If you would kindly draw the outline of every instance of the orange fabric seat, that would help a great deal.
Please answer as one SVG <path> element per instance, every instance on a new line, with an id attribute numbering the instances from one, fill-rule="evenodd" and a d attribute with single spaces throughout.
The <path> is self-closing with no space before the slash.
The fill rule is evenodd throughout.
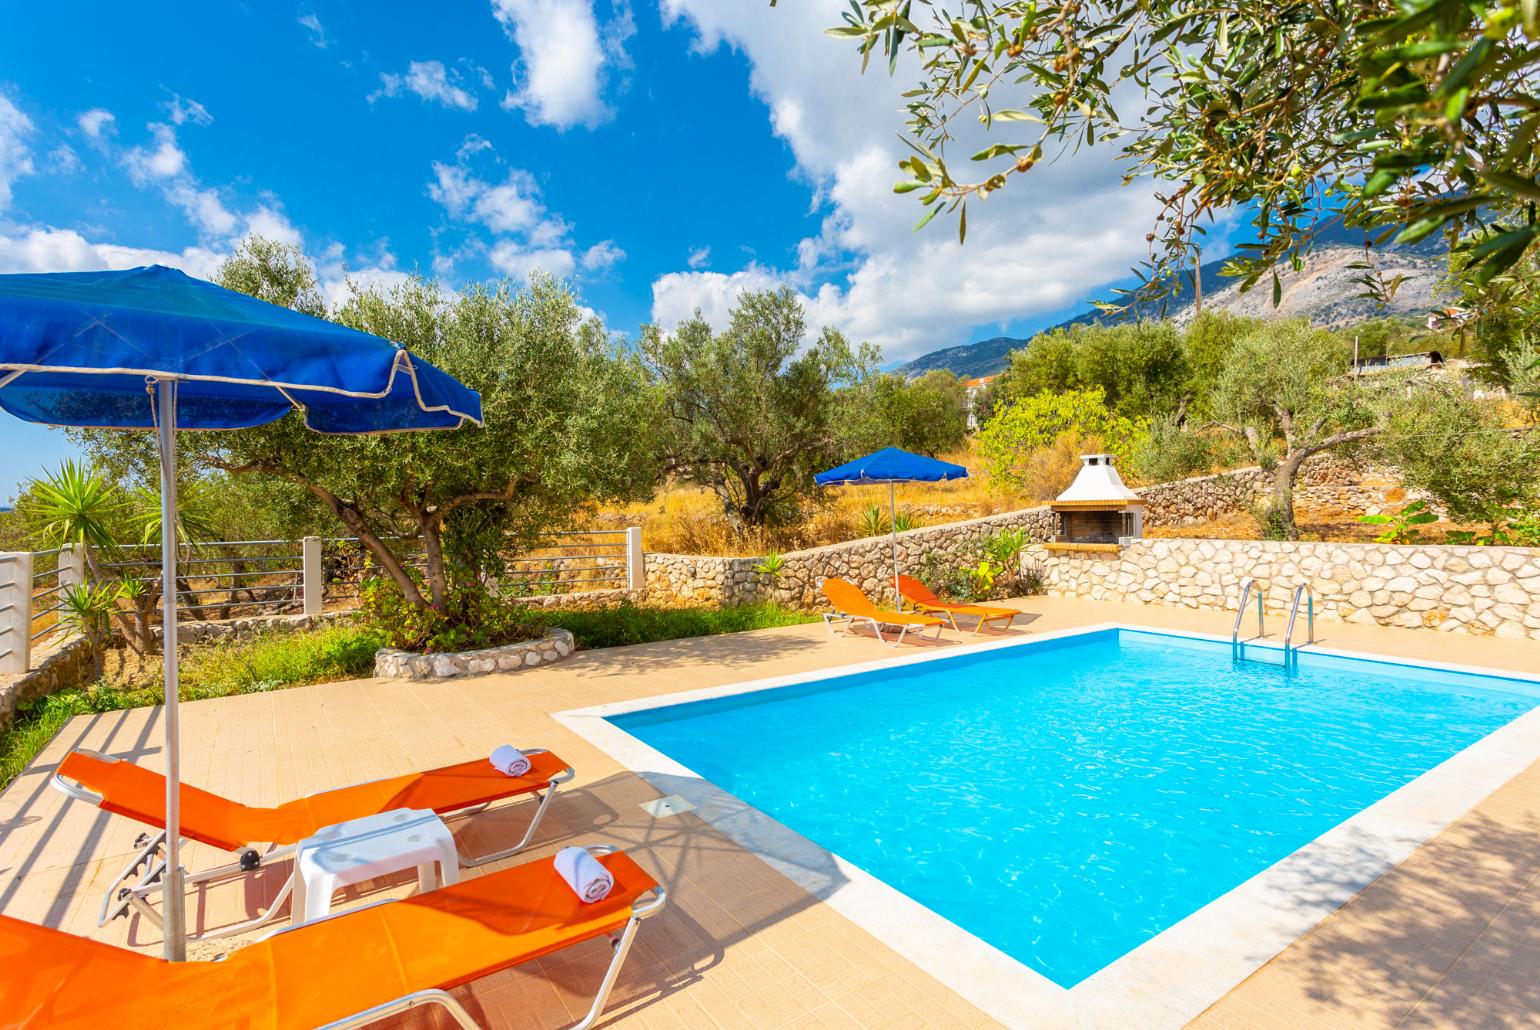
<path id="1" fill-rule="evenodd" d="M 897 579 L 900 595 L 921 610 L 942 613 L 949 617 L 953 628 L 958 629 L 954 616 L 961 615 L 977 618 L 978 622 L 974 630 L 975 635 L 987 622 L 1003 620 L 1008 629 L 1015 617 L 1021 614 L 1018 610 L 1006 607 L 947 602 L 942 600 L 922 582 L 909 576 L 899 575 Z"/>
<path id="2" fill-rule="evenodd" d="M 846 580 L 831 577 L 822 580 L 821 589 L 835 610 L 833 615 L 825 614 L 824 618 L 832 633 L 832 622 L 839 619 L 869 623 L 879 640 L 883 640 L 881 626 L 898 627 L 899 635 L 893 646 L 900 644 L 911 629 L 922 630 L 933 627 L 936 638 L 947 624 L 945 620 L 927 615 L 883 610 L 878 608 L 858 586 Z"/>
<path id="3" fill-rule="evenodd" d="M 232 852 L 253 843 L 292 844 L 332 824 L 397 808 L 429 809 L 442 814 L 543 790 L 568 766 L 550 752 L 530 753 L 531 769 L 519 778 L 500 773 L 485 759 L 334 789 L 269 808 L 251 807 L 183 783 L 181 787 L 181 835 Z M 123 815 L 164 830 L 166 781 L 162 775 L 127 762 L 74 751 L 60 765 L 57 773 L 102 796 L 101 809 Z"/>
<path id="4" fill-rule="evenodd" d="M 611 965 L 622 962 L 637 920 L 661 905 L 661 888 L 628 855 L 618 852 L 599 857 L 615 879 L 611 893 L 599 903 L 583 904 L 546 859 L 475 878 L 432 892 L 347 913 L 284 932 L 236 951 L 226 961 L 175 963 L 0 915 L 0 1029 L 75 1028 L 97 1030 L 110 1025 L 304 1030 L 341 1020 L 418 991 L 452 988 L 598 936 L 625 930 L 626 936 Z M 638 899 L 655 892 L 659 900 L 638 911 Z"/>
<path id="5" fill-rule="evenodd" d="M 837 610 L 845 614 L 875 620 L 887 625 L 919 626 L 924 627 L 945 625 L 945 620 L 926 615 L 883 610 L 878 608 L 859 587 L 849 581 L 837 578 L 825 578 L 822 584 L 822 589 L 826 597 Z"/>

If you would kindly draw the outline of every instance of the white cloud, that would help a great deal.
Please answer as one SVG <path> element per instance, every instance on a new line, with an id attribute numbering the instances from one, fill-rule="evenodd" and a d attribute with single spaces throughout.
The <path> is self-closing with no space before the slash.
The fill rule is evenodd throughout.
<path id="1" fill-rule="evenodd" d="M 245 234 L 255 234 L 282 243 L 298 247 L 302 242 L 302 236 L 285 215 L 264 204 L 257 207 L 243 216 Z"/>
<path id="2" fill-rule="evenodd" d="M 546 208 L 535 177 L 523 169 L 506 167 L 487 140 L 473 134 L 458 148 L 455 162 L 434 162 L 434 176 L 427 186 L 428 195 L 443 208 L 450 219 L 466 227 L 486 229 L 489 239 L 474 231 L 465 232 L 457 242 L 452 234 L 432 260 L 435 273 L 447 278 L 465 258 L 482 254 L 500 274 L 522 280 L 538 269 L 559 277 L 568 277 L 577 271 L 600 274 L 624 258 L 626 253 L 612 240 L 604 240 L 580 250 L 572 238 L 574 230 L 560 215 Z"/>
<path id="3" fill-rule="evenodd" d="M 255 233 L 285 243 L 300 245 L 301 235 L 274 202 L 260 203 L 246 211 L 231 210 L 220 190 L 203 184 L 192 172 L 172 126 L 164 123 L 155 123 L 149 126 L 155 142 L 153 148 L 135 146 L 122 153 L 122 161 L 137 186 L 158 188 L 169 203 L 178 208 L 197 229 L 205 242 L 232 241 L 239 236 Z"/>
<path id="4" fill-rule="evenodd" d="M 213 122 L 213 118 L 204 105 L 195 100 L 173 93 L 171 101 L 167 102 L 164 106 L 173 125 L 180 126 L 189 121 L 198 126 L 207 126 Z"/>
<path id="5" fill-rule="evenodd" d="M 183 176 L 166 185 L 164 191 L 168 200 L 184 212 L 188 218 L 206 237 L 221 237 L 229 235 L 237 227 L 238 219 L 224 204 L 215 190 L 201 187 L 192 178 Z"/>
<path id="6" fill-rule="evenodd" d="M 78 116 L 77 123 L 82 133 L 93 143 L 100 143 L 115 130 L 115 117 L 113 113 L 103 108 L 93 108 Z"/>
<path id="7" fill-rule="evenodd" d="M 186 154 L 179 146 L 174 129 L 165 123 L 154 123 L 148 126 L 155 139 L 155 148 L 133 147 L 124 154 L 124 163 L 135 183 L 142 186 L 154 180 L 175 178 L 183 173 L 186 167 Z"/>
<path id="8" fill-rule="evenodd" d="M 160 264 L 180 268 L 192 275 L 207 278 L 213 275 L 228 254 L 193 246 L 177 252 L 90 241 L 74 230 L 48 227 L 32 227 L 13 235 L 0 234 L 0 273 L 33 272 L 84 271 L 127 268 L 150 264 Z"/>
<path id="9" fill-rule="evenodd" d="M 736 274 L 676 271 L 654 282 L 653 319 L 668 329 L 697 305 L 719 326 L 738 291 L 787 281 L 804 296 L 810 326 L 834 325 L 853 338 L 878 343 L 893 360 L 966 341 L 973 327 L 1013 320 L 1072 304 L 1122 276 L 1145 254 L 1144 236 L 1156 210 L 1148 188 L 1123 188 L 1112 150 L 1097 147 L 1044 164 L 985 201 L 970 202 L 968 243 L 957 244 L 954 222 L 939 218 L 920 233 L 910 231 L 922 212 L 913 195 L 893 195 L 898 160 L 905 155 L 902 92 L 915 78 L 902 67 L 891 78 L 877 61 L 864 76 L 854 46 L 822 32 L 838 21 L 840 4 L 833 0 L 799 5 L 729 4 L 708 0 L 661 0 L 665 24 L 687 23 L 695 32 L 695 48 L 705 53 L 729 45 L 748 59 L 750 89 L 767 105 L 771 129 L 787 142 L 826 215 L 818 234 L 800 240 L 782 268 L 752 264 Z M 967 119 L 958 122 L 955 154 L 972 153 L 981 129 Z M 992 98 L 998 107 L 1013 106 L 1003 85 Z"/>
<path id="10" fill-rule="evenodd" d="M 458 72 L 451 73 L 441 61 L 412 61 L 404 75 L 385 73 L 381 74 L 381 88 L 367 97 L 371 103 L 380 96 L 394 97 L 406 90 L 425 100 L 439 103 L 447 107 L 468 111 L 474 111 L 478 104 L 476 96 L 459 85 L 460 77 Z"/>
<path id="11" fill-rule="evenodd" d="M 562 129 L 578 125 L 594 127 L 612 114 L 601 95 L 612 71 L 624 64 L 618 49 L 633 31 L 628 7 L 622 6 L 617 17 L 605 28 L 604 37 L 611 41 L 608 50 L 604 44 L 592 0 L 492 0 L 493 12 L 519 50 L 519 60 L 514 66 L 515 88 L 508 92 L 501 105 L 507 110 L 521 109 L 531 125 L 547 125 Z"/>
<path id="12" fill-rule="evenodd" d="M 330 39 L 323 25 L 315 13 L 307 13 L 297 19 L 298 24 L 305 28 L 309 34 L 311 43 L 316 47 L 322 49 L 328 48 L 330 44 Z"/>
<path id="13" fill-rule="evenodd" d="M 576 264 L 571 251 L 558 248 L 531 248 L 509 239 L 503 239 L 494 244 L 489 254 L 489 259 L 494 267 L 503 274 L 517 280 L 528 279 L 535 271 L 542 271 L 559 278 L 570 276 Z"/>
<path id="14" fill-rule="evenodd" d="M 34 171 L 34 167 L 26 140 L 34 131 L 33 122 L 7 97 L 0 92 L 0 213 L 10 206 L 12 183 L 18 178 Z"/>
<path id="15" fill-rule="evenodd" d="M 48 156 L 50 169 L 60 174 L 72 174 L 80 169 L 81 163 L 79 158 L 74 149 L 67 144 L 62 143 L 49 152 Z"/>
<path id="16" fill-rule="evenodd" d="M 717 327 L 725 326 L 740 294 L 746 291 L 759 291 L 776 288 L 781 280 L 774 272 L 752 263 L 743 270 L 729 274 L 697 271 L 668 273 L 655 280 L 653 286 L 652 320 L 670 333 L 683 321 L 690 319 L 698 309 L 707 322 Z"/>
<path id="17" fill-rule="evenodd" d="M 601 271 L 606 270 L 625 258 L 625 252 L 612 240 L 604 240 L 590 247 L 582 253 L 578 262 L 585 271 Z"/>
<path id="18" fill-rule="evenodd" d="M 710 246 L 700 247 L 689 252 L 686 263 L 690 269 L 695 270 L 701 269 L 708 265 L 710 260 Z"/>
<path id="19" fill-rule="evenodd" d="M 536 190 L 533 178 L 527 172 L 512 170 L 505 181 L 499 185 L 484 187 L 472 203 L 476 217 L 495 232 L 504 233 L 533 229 L 541 219 L 543 208 L 535 196 Z"/>

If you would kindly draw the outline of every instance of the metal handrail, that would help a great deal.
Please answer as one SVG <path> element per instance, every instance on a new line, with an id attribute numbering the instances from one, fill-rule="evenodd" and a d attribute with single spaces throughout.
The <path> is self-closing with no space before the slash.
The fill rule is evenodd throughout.
<path id="1" fill-rule="evenodd" d="M 1256 583 L 1255 578 L 1249 577 L 1243 582 L 1241 597 L 1232 631 L 1232 655 L 1238 656 L 1240 652 L 1239 634 L 1241 623 L 1245 613 L 1247 605 Z M 1259 638 L 1265 634 L 1264 623 L 1264 608 L 1261 590 L 1256 590 L 1258 623 L 1257 634 Z"/>
<path id="2" fill-rule="evenodd" d="M 1292 646 L 1292 634 L 1302 596 L 1307 602 L 1307 645 L 1314 643 L 1313 595 L 1307 584 L 1301 583 L 1295 589 L 1284 643 L 1285 661 L 1289 661 L 1291 654 L 1297 655 L 1297 648 Z"/>

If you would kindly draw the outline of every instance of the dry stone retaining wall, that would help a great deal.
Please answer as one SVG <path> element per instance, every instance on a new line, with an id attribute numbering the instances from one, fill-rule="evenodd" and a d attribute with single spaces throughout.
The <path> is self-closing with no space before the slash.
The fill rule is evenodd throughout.
<path id="1" fill-rule="evenodd" d="M 1300 469 L 1295 490 L 1296 507 L 1303 510 L 1342 515 L 1375 514 L 1398 508 L 1421 494 L 1408 494 L 1395 469 L 1382 468 L 1326 452 L 1307 460 Z M 1193 525 L 1248 510 L 1271 494 L 1274 473 L 1255 466 L 1233 471 L 1144 487 L 1135 491 L 1146 500 L 1145 527 Z"/>
<path id="2" fill-rule="evenodd" d="M 541 639 L 497 647 L 454 653 L 434 653 L 422 654 L 392 649 L 381 649 L 376 654 L 375 676 L 418 680 L 452 678 L 515 671 L 558 661 L 570 655 L 575 648 L 574 636 L 563 628 L 551 628 Z"/>
<path id="3" fill-rule="evenodd" d="M 0 731 L 12 725 L 19 706 L 57 692 L 83 685 L 90 677 L 93 666 L 92 648 L 84 639 L 78 636 L 68 636 L 39 659 L 35 654 L 33 668 L 25 673 L 0 678 Z"/>
<path id="4" fill-rule="evenodd" d="M 754 572 L 759 558 L 650 553 L 645 556 L 647 599 L 658 603 L 739 604 L 769 599 L 804 608 L 822 605 L 817 584 L 822 577 L 836 576 L 857 582 L 871 597 L 891 599 L 891 545 L 889 536 L 880 536 L 784 554 L 785 568 L 775 579 Z M 1272 474 L 1257 467 L 1137 489 L 1146 502 L 1145 525 L 1151 527 L 1201 523 L 1249 509 L 1272 488 Z M 1356 514 L 1397 508 L 1409 498 L 1394 473 L 1325 453 L 1303 464 L 1295 497 L 1301 508 Z M 1054 532 L 1054 514 L 1045 506 L 918 529 L 898 534 L 900 566 L 913 568 L 934 550 L 963 556 L 972 544 L 1001 528 L 1026 528 L 1029 540 L 1046 543 Z"/>
<path id="5" fill-rule="evenodd" d="M 804 608 L 823 605 L 817 585 L 825 577 L 840 577 L 859 584 L 871 597 L 891 600 L 892 536 L 880 536 L 783 554 L 784 567 L 775 578 L 754 572 L 759 558 L 704 556 L 650 553 L 645 556 L 648 600 L 658 603 L 737 604 L 767 600 Z M 940 551 L 962 554 L 973 544 L 1002 529 L 1025 528 L 1029 540 L 1044 541 L 1052 538 L 1053 514 L 1044 506 L 932 527 L 924 527 L 897 534 L 900 567 L 915 567 L 929 552 Z"/>
<path id="6" fill-rule="evenodd" d="M 1243 580 L 1253 576 L 1262 588 L 1269 609 L 1285 613 L 1296 585 L 1306 582 L 1314 595 L 1317 617 L 1398 627 L 1420 627 L 1473 634 L 1540 639 L 1540 549 L 1501 547 L 1440 546 L 1166 539 L 1137 540 L 1117 554 L 1054 553 L 1034 546 L 1022 560 L 1037 568 L 1050 595 L 1234 611 Z"/>

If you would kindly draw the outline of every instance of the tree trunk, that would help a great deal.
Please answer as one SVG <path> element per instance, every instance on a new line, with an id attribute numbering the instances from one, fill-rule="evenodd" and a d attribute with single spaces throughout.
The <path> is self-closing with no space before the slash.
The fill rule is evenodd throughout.
<path id="1" fill-rule="evenodd" d="M 426 577 L 430 592 L 430 602 L 434 608 L 442 610 L 447 596 L 447 586 L 441 536 L 441 527 L 432 516 L 423 516 L 420 523 L 426 556 Z"/>
<path id="2" fill-rule="evenodd" d="M 1291 451 L 1280 460 L 1275 472 L 1273 494 L 1270 504 L 1270 513 L 1278 528 L 1282 530 L 1285 539 L 1296 542 L 1300 537 L 1294 514 L 1294 486 L 1300 467 L 1310 452 L 1304 451 Z"/>
<path id="3" fill-rule="evenodd" d="M 356 509 L 320 486 L 304 481 L 300 482 L 327 506 L 357 537 L 396 585 L 408 602 L 418 607 L 430 607 L 417 585 L 401 562 L 378 535 L 374 533 Z"/>

